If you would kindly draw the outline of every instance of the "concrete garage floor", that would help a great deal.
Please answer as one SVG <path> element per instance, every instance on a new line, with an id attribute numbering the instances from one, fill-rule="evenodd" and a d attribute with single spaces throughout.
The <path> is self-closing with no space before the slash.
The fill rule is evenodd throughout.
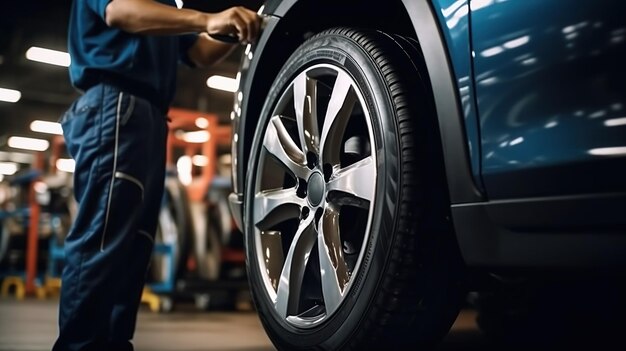
<path id="1" fill-rule="evenodd" d="M 201 312 L 190 306 L 178 306 L 174 312 L 167 314 L 152 313 L 143 305 L 139 314 L 138 326 L 134 342 L 136 351 L 208 351 L 212 350 L 229 351 L 267 351 L 275 350 L 264 332 L 255 312 Z M 37 351 L 50 350 L 57 333 L 56 321 L 58 308 L 55 300 L 42 300 L 29 299 L 19 302 L 14 299 L 0 299 L 0 351 Z M 477 330 L 474 320 L 475 314 L 471 311 L 464 311 L 459 317 L 452 330 L 438 350 L 477 350 L 486 351 L 492 349 Z"/>

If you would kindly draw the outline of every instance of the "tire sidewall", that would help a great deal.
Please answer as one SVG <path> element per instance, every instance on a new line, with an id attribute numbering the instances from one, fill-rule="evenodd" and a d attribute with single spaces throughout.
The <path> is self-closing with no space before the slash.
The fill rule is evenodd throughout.
<path id="1" fill-rule="evenodd" d="M 391 94 L 380 70 L 373 59 L 353 40 L 339 34 L 327 34 L 313 38 L 301 46 L 289 59 L 274 82 L 261 113 L 252 145 L 244 195 L 244 214 L 246 230 L 246 260 L 253 297 L 266 331 L 277 346 L 291 345 L 287 349 L 319 347 L 325 349 L 339 349 L 345 345 L 341 344 L 349 339 L 369 312 L 377 293 L 378 287 L 384 274 L 393 242 L 397 216 L 401 171 L 400 167 L 398 129 Z M 251 220 L 254 196 L 249 189 L 254 189 L 260 151 L 268 122 L 280 96 L 298 74 L 307 68 L 318 64 L 328 64 L 339 67 L 348 72 L 359 88 L 368 110 L 375 144 L 372 153 L 376 155 L 378 175 L 376 182 L 376 194 L 369 236 L 357 274 L 352 277 L 353 281 L 349 291 L 337 311 L 319 325 L 310 329 L 295 328 L 278 316 L 262 281 L 256 255 L 255 231 Z"/>

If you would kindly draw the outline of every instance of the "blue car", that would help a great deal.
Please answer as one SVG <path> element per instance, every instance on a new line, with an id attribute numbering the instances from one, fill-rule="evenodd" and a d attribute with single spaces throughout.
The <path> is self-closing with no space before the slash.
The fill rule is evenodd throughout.
<path id="1" fill-rule="evenodd" d="M 234 191 L 230 196 L 231 209 L 246 238 L 247 267 L 251 290 L 265 329 L 277 348 L 287 350 L 360 350 L 425 349 L 445 337 L 470 291 L 478 291 L 479 323 L 487 333 L 505 338 L 516 335 L 555 336 L 570 310 L 557 301 L 584 298 L 586 325 L 616 325 L 615 318 L 593 319 L 596 311 L 619 311 L 621 297 L 611 298 L 626 264 L 626 3 L 619 0 L 574 1 L 566 0 L 269 0 L 260 11 L 268 20 L 259 41 L 246 47 L 240 70 L 233 114 L 234 131 L 232 148 Z"/>

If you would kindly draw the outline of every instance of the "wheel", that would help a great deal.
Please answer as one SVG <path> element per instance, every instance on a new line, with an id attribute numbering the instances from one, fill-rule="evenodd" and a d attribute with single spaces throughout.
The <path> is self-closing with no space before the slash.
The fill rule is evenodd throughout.
<path id="1" fill-rule="evenodd" d="M 190 222 L 190 212 L 188 206 L 188 201 L 184 187 L 176 177 L 167 177 L 165 181 L 164 194 L 164 200 L 159 213 L 157 229 L 155 236 L 155 243 L 162 244 L 169 244 L 175 247 L 173 261 L 174 267 L 173 271 L 176 276 L 180 275 L 184 269 L 188 250 L 187 244 Z M 170 274 L 169 259 L 162 254 L 153 255 L 151 266 L 151 281 L 162 282 L 168 279 Z"/>
<path id="2" fill-rule="evenodd" d="M 0 220 L 0 263 L 1 265 L 4 261 L 6 256 L 9 248 L 10 237 L 10 233 L 7 223 L 6 225 L 6 220 L 2 220 L 1 222 Z"/>
<path id="3" fill-rule="evenodd" d="M 167 203 L 166 210 L 170 213 L 176 227 L 174 230 L 176 236 L 171 238 L 172 243 L 176 245 L 175 265 L 177 274 L 181 274 L 185 267 L 185 263 L 188 255 L 189 247 L 189 240 L 191 229 L 191 224 L 189 204 L 189 199 L 185 187 L 180 181 L 177 176 L 167 176 L 165 182 L 164 195 L 167 199 Z"/>
<path id="4" fill-rule="evenodd" d="M 278 349 L 291 350 L 314 349 L 386 349 L 430 346 L 446 334 L 457 315 L 464 296 L 462 262 L 449 221 L 449 205 L 437 128 L 429 92 L 418 71 L 422 63 L 418 44 L 413 40 L 378 32 L 338 28 L 323 32 L 307 40 L 287 61 L 273 84 L 266 101 L 254 136 L 244 195 L 247 266 L 252 295 L 267 333 Z"/>
<path id="5" fill-rule="evenodd" d="M 196 294 L 194 297 L 194 301 L 196 308 L 200 310 L 205 311 L 209 310 L 210 306 L 211 299 L 211 295 L 209 294 Z"/>
<path id="6" fill-rule="evenodd" d="M 163 313 L 170 313 L 173 311 L 174 307 L 174 302 L 172 298 L 167 296 L 161 296 L 160 298 L 160 302 L 159 311 Z"/>
<path id="7" fill-rule="evenodd" d="M 211 218 L 208 205 L 204 202 L 193 202 L 190 206 L 194 230 L 194 250 L 198 265 L 198 276 L 204 280 L 215 281 L 220 278 L 221 260 L 221 254 L 222 246 L 220 240 L 220 234 L 218 224 Z"/>

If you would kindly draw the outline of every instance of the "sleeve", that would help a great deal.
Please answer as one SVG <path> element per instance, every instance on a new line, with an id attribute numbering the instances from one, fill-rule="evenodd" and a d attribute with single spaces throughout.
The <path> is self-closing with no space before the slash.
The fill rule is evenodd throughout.
<path id="1" fill-rule="evenodd" d="M 85 1 L 86 4 L 88 8 L 89 8 L 93 11 L 103 20 L 105 20 L 106 8 L 109 3 L 112 0 L 82 0 L 80 1 Z"/>
<path id="2" fill-rule="evenodd" d="M 179 60 L 185 64 L 191 67 L 196 67 L 189 57 L 188 53 L 190 48 L 195 44 L 198 39 L 198 34 L 186 34 L 179 36 Z"/>

